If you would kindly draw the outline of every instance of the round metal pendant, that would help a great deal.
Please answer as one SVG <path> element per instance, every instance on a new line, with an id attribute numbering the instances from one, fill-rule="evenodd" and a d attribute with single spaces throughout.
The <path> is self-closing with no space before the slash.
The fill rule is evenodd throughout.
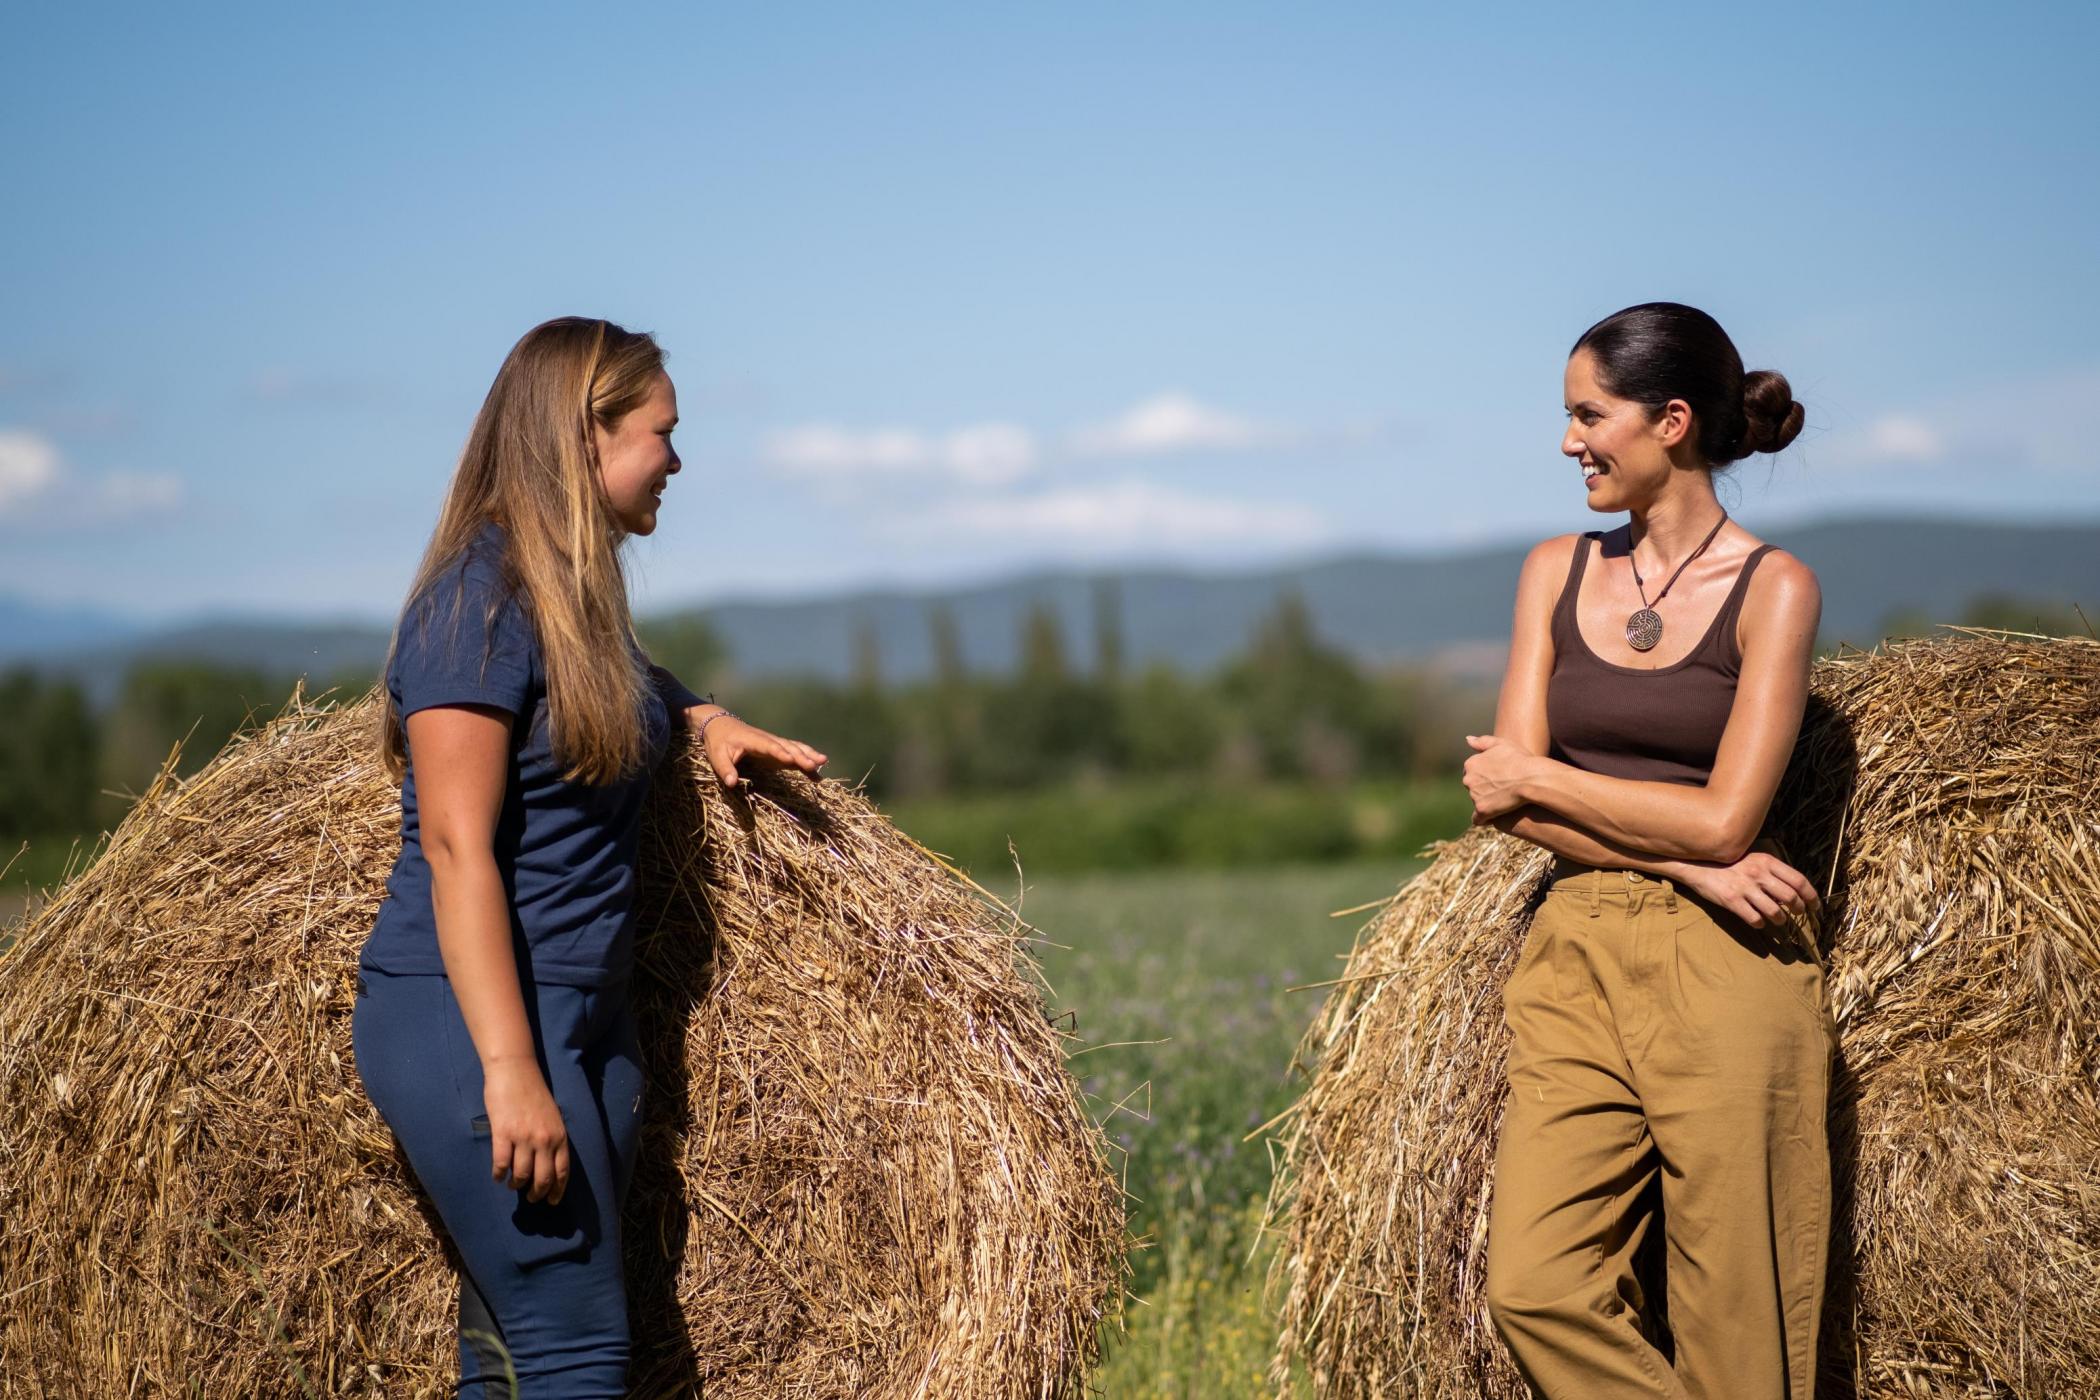
<path id="1" fill-rule="evenodd" d="M 1626 624 L 1626 636 L 1629 644 L 1638 651 L 1645 652 L 1653 648 L 1660 640 L 1663 629 L 1662 619 L 1653 609 L 1645 607 L 1630 614 Z"/>

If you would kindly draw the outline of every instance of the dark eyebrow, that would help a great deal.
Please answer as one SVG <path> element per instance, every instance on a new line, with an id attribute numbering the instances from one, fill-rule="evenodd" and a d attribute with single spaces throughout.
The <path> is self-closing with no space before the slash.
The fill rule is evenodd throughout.
<path id="1" fill-rule="evenodd" d="M 1572 412 L 1576 409 L 1587 409 L 1594 412 L 1603 412 L 1603 406 L 1587 399 L 1567 410 Z"/>

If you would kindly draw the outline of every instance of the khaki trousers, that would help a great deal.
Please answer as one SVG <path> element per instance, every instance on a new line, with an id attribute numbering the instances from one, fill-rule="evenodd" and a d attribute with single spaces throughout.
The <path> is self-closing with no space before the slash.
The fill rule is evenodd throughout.
<path id="1" fill-rule="evenodd" d="M 1521 1372 L 1539 1394 L 1557 1400 L 1669 1397 L 1696 1400 L 1811 1400 L 1831 1204 L 1825 1113 L 1836 1034 L 1819 961 L 1786 927 L 1756 929 L 1661 877 L 1561 860 L 1503 995 L 1510 1030 L 1509 1101 L 1497 1148 L 1486 1262 L 1487 1309 Z M 1659 1265 L 1667 1284 L 1659 1301 L 1649 1293 Z"/>

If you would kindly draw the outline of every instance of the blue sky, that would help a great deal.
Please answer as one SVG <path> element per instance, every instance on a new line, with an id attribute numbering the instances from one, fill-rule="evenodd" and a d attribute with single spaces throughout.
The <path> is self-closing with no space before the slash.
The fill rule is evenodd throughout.
<path id="1" fill-rule="evenodd" d="M 1795 450 L 1742 463 L 1723 501 L 1782 545 L 1787 522 L 1864 509 L 2100 520 L 2100 457 L 2084 429 L 2100 399 L 2100 101 L 2090 70 L 2100 31 L 2093 6 L 1182 5 L 14 7 L 5 22 L 0 151 L 0 593 L 162 617 L 212 610 L 391 618 L 481 394 L 514 338 L 548 315 L 594 313 L 658 332 L 682 395 L 684 470 L 636 558 L 639 605 L 982 577 L 1046 563 L 1239 565 L 1359 547 L 1439 547 L 1591 527 L 1577 471 L 1557 454 L 1564 351 L 1591 320 L 1637 300 L 1684 299 L 1716 314 L 1751 364 L 1787 373 L 1811 424 Z"/>

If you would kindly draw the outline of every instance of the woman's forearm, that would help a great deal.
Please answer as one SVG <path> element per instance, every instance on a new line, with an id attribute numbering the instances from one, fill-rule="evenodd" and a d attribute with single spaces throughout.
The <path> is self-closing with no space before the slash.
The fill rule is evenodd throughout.
<path id="1" fill-rule="evenodd" d="M 494 855 L 485 852 L 466 855 L 432 854 L 431 884 L 440 955 L 476 1052 L 485 1067 L 516 1060 L 537 1064 L 517 969 L 508 898 Z"/>
<path id="2" fill-rule="evenodd" d="M 1681 881 L 1692 866 L 1692 862 L 1655 854 L 1601 838 L 1549 810 L 1535 805 L 1527 805 L 1491 821 L 1495 827 L 1560 855 L 1587 864 L 1640 870 Z"/>
<path id="3" fill-rule="evenodd" d="M 1551 759 L 1540 758 L 1519 788 L 1520 797 L 1616 846 L 1689 861 L 1729 862 L 1739 858 L 1756 834 L 1735 831 L 1721 795 L 1704 786 L 1625 779 L 1585 771 Z"/>

